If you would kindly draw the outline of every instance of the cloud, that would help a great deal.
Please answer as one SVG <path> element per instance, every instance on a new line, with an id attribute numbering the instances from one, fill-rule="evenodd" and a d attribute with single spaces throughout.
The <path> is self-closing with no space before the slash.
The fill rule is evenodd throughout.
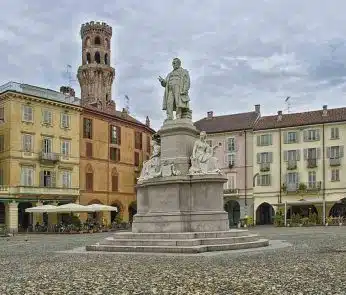
<path id="1" fill-rule="evenodd" d="M 161 109 L 163 90 L 157 80 L 158 75 L 165 76 L 171 69 L 171 58 L 178 56 L 182 59 L 184 68 L 189 70 L 191 77 L 191 94 L 194 119 L 199 119 L 212 109 L 216 115 L 252 110 L 255 104 L 260 103 L 263 114 L 275 113 L 280 109 L 285 109 L 284 99 L 291 95 L 291 111 L 298 111 L 320 108 L 327 102 L 330 108 L 343 105 L 346 71 L 345 21 L 344 14 L 346 3 L 341 0 L 336 0 L 331 4 L 321 0 L 315 0 L 313 6 L 309 1 L 287 0 L 228 1 L 224 0 L 191 0 L 178 3 L 173 0 L 148 0 L 140 2 L 135 0 L 104 0 L 100 6 L 93 1 L 62 0 L 49 3 L 39 0 L 29 2 L 24 0 L 5 1 L 2 6 L 0 21 L 0 55 L 2 59 L 0 66 L 0 83 L 12 80 L 55 89 L 67 83 L 66 65 L 71 64 L 75 73 L 81 62 L 81 43 L 79 33 L 80 25 L 88 21 L 105 21 L 113 27 L 112 50 L 112 63 L 116 70 L 116 77 L 113 88 L 113 98 L 120 110 L 125 104 L 124 94 L 130 97 L 130 113 L 142 121 L 149 115 L 155 128 L 159 128 L 165 115 Z M 72 83 L 79 94 L 78 80 Z"/>

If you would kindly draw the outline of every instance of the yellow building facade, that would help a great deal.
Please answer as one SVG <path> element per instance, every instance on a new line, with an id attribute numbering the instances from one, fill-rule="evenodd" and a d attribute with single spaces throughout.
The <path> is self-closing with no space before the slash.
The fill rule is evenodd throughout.
<path id="1" fill-rule="evenodd" d="M 274 215 L 278 208 L 282 209 L 286 208 L 287 218 L 293 213 L 307 216 L 311 213 L 317 213 L 323 222 L 330 216 L 337 217 L 346 213 L 346 178 L 346 163 L 344 155 L 344 145 L 346 138 L 346 108 L 328 109 L 325 105 L 322 110 L 295 114 L 283 114 L 279 111 L 276 116 L 263 116 L 256 122 L 254 133 L 255 138 L 253 150 L 254 166 L 254 217 L 258 224 L 265 224 L 272 223 Z"/>
<path id="2" fill-rule="evenodd" d="M 67 92 L 63 93 L 29 85 L 10 82 L 0 87 L 0 224 L 5 224 L 10 231 L 27 230 L 38 222 L 42 222 L 42 216 L 32 216 L 24 212 L 26 208 L 41 204 L 74 202 L 79 200 L 79 158 L 80 144 L 79 140 L 81 107 L 73 94 Z M 52 220 L 46 220 L 46 222 L 57 222 Z"/>

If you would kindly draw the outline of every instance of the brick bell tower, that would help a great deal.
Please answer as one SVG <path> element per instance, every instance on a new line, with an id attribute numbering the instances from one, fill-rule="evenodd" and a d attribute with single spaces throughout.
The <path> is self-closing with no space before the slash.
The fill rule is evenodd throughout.
<path id="1" fill-rule="evenodd" d="M 115 113 L 115 103 L 112 99 L 112 86 L 115 75 L 115 69 L 110 65 L 111 57 L 111 47 L 112 27 L 103 22 L 94 22 L 84 23 L 81 27 L 80 33 L 82 41 L 82 64 L 78 69 L 77 77 L 81 88 L 81 102 L 83 106 L 90 106 L 109 113 Z"/>

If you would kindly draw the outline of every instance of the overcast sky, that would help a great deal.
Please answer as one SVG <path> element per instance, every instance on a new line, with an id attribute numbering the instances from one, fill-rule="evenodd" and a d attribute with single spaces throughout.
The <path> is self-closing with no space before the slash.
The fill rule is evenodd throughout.
<path id="1" fill-rule="evenodd" d="M 38 0 L 2 0 L 0 14 L 0 51 L 2 59 L 0 65 L 0 84 L 11 80 L 56 89 L 67 82 L 66 65 L 71 64 L 74 78 L 81 61 L 81 42 L 79 32 L 81 24 L 92 20 L 106 22 L 113 27 L 112 50 L 112 62 L 117 72 L 113 90 L 113 97 L 119 110 L 125 105 L 124 94 L 130 96 L 130 113 L 144 122 L 146 114 L 150 117 L 154 128 L 160 127 L 164 114 L 161 110 L 163 90 L 157 80 L 158 75 L 165 76 L 171 69 L 171 59 L 177 56 L 181 58 L 184 68 L 189 70 L 191 78 L 191 96 L 194 121 L 201 118 L 211 109 L 217 115 L 254 110 L 254 104 L 261 104 L 262 114 L 270 114 L 287 108 L 283 100 L 291 95 L 291 111 L 318 109 L 325 103 L 330 107 L 339 107 L 345 105 L 346 18 L 346 0 L 316 0 L 312 1 L 294 0 L 149 0 L 108 0 L 94 1 L 60 0 L 56 1 Z M 72 84 L 79 96 L 79 84 L 75 80 Z"/>

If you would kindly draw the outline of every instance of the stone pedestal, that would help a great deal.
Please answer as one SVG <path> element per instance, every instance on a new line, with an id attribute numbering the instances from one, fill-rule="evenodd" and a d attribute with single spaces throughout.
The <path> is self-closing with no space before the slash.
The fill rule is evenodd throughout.
<path id="1" fill-rule="evenodd" d="M 132 228 L 133 233 L 176 232 L 192 232 L 215 231 L 223 231 L 228 229 L 228 217 L 223 208 L 223 183 L 228 180 L 220 175 L 211 175 L 193 176 L 186 175 L 178 176 L 164 177 L 157 179 L 146 181 L 137 186 L 137 213 L 134 217 Z"/>
<path id="2" fill-rule="evenodd" d="M 180 171 L 182 175 L 187 175 L 190 165 L 190 157 L 192 153 L 193 147 L 199 133 L 196 128 L 192 123 L 191 119 L 177 119 L 173 121 L 166 121 L 158 132 L 160 136 L 161 140 L 161 163 L 166 166 L 170 164 L 174 164 L 176 169 Z"/>

